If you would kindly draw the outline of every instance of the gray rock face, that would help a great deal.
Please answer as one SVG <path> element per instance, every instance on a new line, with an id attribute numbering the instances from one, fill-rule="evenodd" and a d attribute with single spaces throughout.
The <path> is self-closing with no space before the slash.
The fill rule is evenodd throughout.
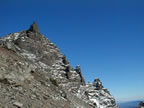
<path id="1" fill-rule="evenodd" d="M 81 71 L 80 66 L 78 66 L 74 70 L 70 65 L 68 59 L 62 54 L 55 44 L 50 41 L 41 34 L 39 28 L 35 22 L 31 26 L 29 30 L 24 31 L 16 33 L 12 33 L 4 37 L 0 37 L 0 107 L 15 108 L 15 107 L 32 108 L 44 108 L 42 107 L 51 108 L 94 108 L 92 107 L 98 108 L 98 105 L 101 106 L 105 104 L 109 104 L 109 107 L 102 107 L 105 108 L 115 108 L 115 102 L 108 91 L 104 89 L 100 80 L 96 80 L 92 85 L 86 84 Z M 104 101 L 100 102 L 97 97 L 101 96 L 102 93 L 103 97 L 111 97 L 106 99 L 112 102 Z M 92 89 L 94 95 L 90 99 L 90 90 Z M 102 100 L 104 98 L 99 98 Z"/>

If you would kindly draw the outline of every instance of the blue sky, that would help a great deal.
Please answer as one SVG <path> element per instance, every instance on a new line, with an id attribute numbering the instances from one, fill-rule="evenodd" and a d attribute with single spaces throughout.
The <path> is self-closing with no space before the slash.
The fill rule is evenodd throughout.
<path id="1" fill-rule="evenodd" d="M 99 77 L 102 81 L 104 85 L 118 101 L 121 100 L 131 100 L 140 99 L 144 97 L 144 36 L 144 0 L 22 0 L 0 0 L 0 36 L 8 35 L 8 33 L 21 31 L 22 30 L 28 29 L 30 24 L 35 20 L 38 24 L 41 30 L 41 33 L 48 37 L 52 42 L 56 43 L 61 50 L 67 57 L 74 68 L 78 64 L 80 64 L 82 69 L 83 74 L 87 82 L 89 81 L 92 82 L 94 78 Z"/>

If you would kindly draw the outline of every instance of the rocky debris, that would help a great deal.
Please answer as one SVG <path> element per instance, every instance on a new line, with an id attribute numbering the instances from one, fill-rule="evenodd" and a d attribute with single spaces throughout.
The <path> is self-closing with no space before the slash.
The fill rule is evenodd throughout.
<path id="1" fill-rule="evenodd" d="M 39 28 L 35 21 L 31 26 L 29 30 L 24 31 L 16 33 L 12 33 L 0 38 L 0 103 L 1 107 L 15 108 L 15 106 L 19 107 L 30 108 L 44 108 L 42 107 L 51 108 L 91 108 L 101 106 L 105 106 L 102 108 L 115 108 L 116 104 L 114 99 L 106 89 L 104 89 L 99 79 L 95 80 L 93 84 L 86 84 L 84 79 L 79 65 L 74 70 L 70 65 L 68 59 L 60 51 L 55 44 L 50 41 L 41 34 Z"/>

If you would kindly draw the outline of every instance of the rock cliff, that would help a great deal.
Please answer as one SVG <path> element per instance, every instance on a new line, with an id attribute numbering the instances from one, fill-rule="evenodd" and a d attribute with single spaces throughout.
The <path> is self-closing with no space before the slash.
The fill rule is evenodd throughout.
<path id="1" fill-rule="evenodd" d="M 81 69 L 79 65 L 75 68 L 71 67 L 69 62 L 67 58 L 60 51 L 54 43 L 53 43 L 41 34 L 38 26 L 35 21 L 28 30 L 23 31 L 15 33 L 11 33 L 6 36 L 0 38 L 0 108 L 59 108 L 117 108 L 114 98 L 111 95 L 108 90 L 103 87 L 99 79 L 95 79 L 93 83 L 86 84 L 84 79 L 82 75 Z"/>

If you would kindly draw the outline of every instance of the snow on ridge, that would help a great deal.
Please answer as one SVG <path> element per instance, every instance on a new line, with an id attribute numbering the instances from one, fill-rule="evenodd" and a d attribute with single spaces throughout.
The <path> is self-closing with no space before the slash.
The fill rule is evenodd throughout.
<path id="1" fill-rule="evenodd" d="M 27 59 L 36 59 L 36 55 L 31 53 L 27 53 L 25 52 L 21 54 L 24 56 L 29 58 Z"/>
<path id="2" fill-rule="evenodd" d="M 17 40 L 19 35 L 21 34 L 19 33 L 14 33 L 14 40 Z"/>
<path id="3" fill-rule="evenodd" d="M 39 64 L 42 68 L 47 69 L 48 67 L 49 66 L 44 63 L 39 61 Z"/>
<path id="4" fill-rule="evenodd" d="M 4 37 L 1 37 L 1 40 L 6 41 L 7 40 L 11 41 L 16 40 L 19 38 L 20 33 L 18 32 L 16 33 L 12 33 Z"/>
<path id="5" fill-rule="evenodd" d="M 92 100 L 95 104 L 96 102 L 97 108 L 103 108 L 103 106 L 100 106 L 99 102 L 95 99 L 90 99 L 91 102 Z"/>

